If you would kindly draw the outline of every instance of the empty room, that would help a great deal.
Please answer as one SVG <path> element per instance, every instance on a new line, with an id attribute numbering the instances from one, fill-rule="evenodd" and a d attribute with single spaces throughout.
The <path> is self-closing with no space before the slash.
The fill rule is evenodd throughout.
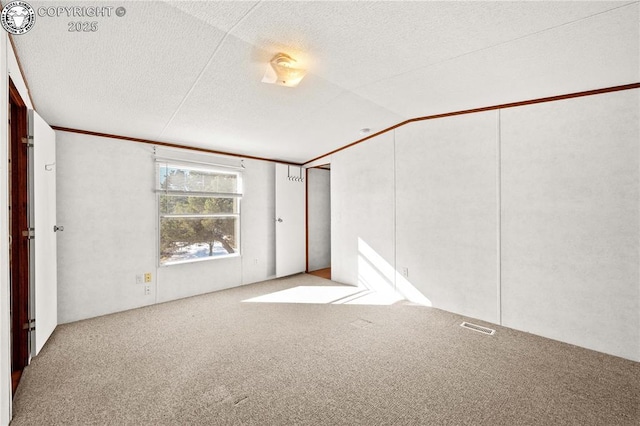
<path id="1" fill-rule="evenodd" d="M 1 1 L 0 34 L 0 121 L 0 425 L 640 425 L 640 1 L 88 1 Z"/>

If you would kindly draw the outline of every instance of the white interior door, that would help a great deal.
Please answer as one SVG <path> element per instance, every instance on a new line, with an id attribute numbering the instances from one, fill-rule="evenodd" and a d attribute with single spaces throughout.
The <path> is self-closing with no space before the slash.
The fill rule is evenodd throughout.
<path id="1" fill-rule="evenodd" d="M 300 167 L 276 164 L 275 188 L 276 202 L 276 277 L 282 277 L 305 271 L 306 267 L 305 202 L 305 191 L 306 185 L 303 178 L 305 170 Z"/>
<path id="2" fill-rule="evenodd" d="M 32 139 L 33 146 L 30 150 L 29 162 L 30 166 L 29 186 L 30 192 L 30 225 L 34 233 L 30 243 L 30 316 L 32 320 L 31 345 L 31 355 L 36 357 L 54 330 L 57 325 L 57 261 L 56 238 L 56 165 L 55 133 L 41 117 L 34 110 L 29 110 L 29 134 Z"/>

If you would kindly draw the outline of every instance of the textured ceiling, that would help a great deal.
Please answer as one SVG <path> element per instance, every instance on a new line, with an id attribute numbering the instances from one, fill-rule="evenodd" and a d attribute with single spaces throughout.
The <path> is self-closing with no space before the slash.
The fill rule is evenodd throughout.
<path id="1" fill-rule="evenodd" d="M 97 18 L 38 17 L 31 32 L 13 38 L 37 111 L 52 125 L 168 142 L 228 152 L 302 163 L 361 138 L 358 130 L 367 126 L 374 132 L 415 117 L 636 82 L 640 81 L 638 2 L 294 2 L 130 2 L 31 2 L 33 7 L 86 6 L 125 6 L 126 16 Z M 260 83 L 268 62 L 278 52 L 290 53 L 309 73 L 296 89 Z M 70 21 L 98 21 L 97 32 L 68 32 Z"/>

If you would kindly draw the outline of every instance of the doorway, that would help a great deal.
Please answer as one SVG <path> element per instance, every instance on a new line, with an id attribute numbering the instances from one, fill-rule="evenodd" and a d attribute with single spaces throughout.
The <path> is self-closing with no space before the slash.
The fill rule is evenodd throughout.
<path id="1" fill-rule="evenodd" d="M 28 172 L 28 140 L 27 108 L 13 82 L 10 79 L 9 86 L 9 186 L 10 284 L 11 346 L 11 362 L 12 390 L 14 394 L 23 370 L 28 365 L 30 352 L 29 343 L 30 324 L 29 319 L 29 247 Z"/>
<path id="2" fill-rule="evenodd" d="M 331 229 L 330 164 L 307 169 L 307 237 L 308 241 L 307 266 L 307 272 L 327 279 L 331 279 Z"/>

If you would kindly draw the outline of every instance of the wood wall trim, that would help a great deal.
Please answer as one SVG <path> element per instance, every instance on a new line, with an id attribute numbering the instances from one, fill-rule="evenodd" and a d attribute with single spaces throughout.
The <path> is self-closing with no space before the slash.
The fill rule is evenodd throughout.
<path id="1" fill-rule="evenodd" d="M 306 168 L 305 171 L 305 247 L 306 261 L 305 272 L 309 274 L 309 216 L 309 196 L 308 198 L 309 190 L 309 168 Z"/>
<path id="2" fill-rule="evenodd" d="M 200 152 L 205 153 L 249 159 L 286 164 L 301 167 L 303 163 L 295 163 L 277 159 L 273 159 L 248 155 L 227 152 L 197 147 L 192 147 L 179 144 L 132 137 L 97 132 L 58 126 L 51 126 L 54 130 L 59 131 L 94 136 L 134 142 L 166 147 Z"/>
<path id="3" fill-rule="evenodd" d="M 13 82 L 13 81 L 10 77 L 9 80 L 9 96 L 10 102 L 17 106 L 17 107 L 22 108 L 26 107 L 26 105 L 22 99 L 18 90 Z"/>
<path id="4" fill-rule="evenodd" d="M 23 81 L 27 90 L 27 95 L 31 103 L 32 109 L 36 110 L 28 83 L 22 65 L 18 56 L 17 51 L 13 37 L 11 34 L 8 34 L 8 38 L 11 44 L 13 51 L 14 56 L 18 65 L 19 70 Z"/>
<path id="5" fill-rule="evenodd" d="M 296 163 L 275 159 L 234 153 L 197 147 L 193 147 L 167 142 L 158 141 L 90 131 L 58 126 L 51 126 L 54 130 L 88 135 L 142 143 L 219 155 L 258 160 L 302 167 L 317 160 L 329 156 L 410 123 L 455 116 L 523 106 L 582 97 L 640 88 L 640 82 L 628 84 L 546 97 L 476 108 L 418 117 L 406 120 L 319 156 L 313 158 L 303 163 Z M 31 94 L 27 86 L 28 94 L 31 99 Z M 19 60 L 18 64 L 22 72 Z"/>
<path id="6" fill-rule="evenodd" d="M 516 107 L 562 100 L 595 95 L 627 90 L 640 88 L 640 82 L 623 85 L 615 86 L 560 95 L 533 99 L 490 106 L 463 110 L 414 118 L 406 120 L 393 126 L 389 127 L 363 138 L 312 159 L 305 162 L 304 165 L 308 164 L 346 149 L 410 123 L 448 117 L 489 111 Z"/>

